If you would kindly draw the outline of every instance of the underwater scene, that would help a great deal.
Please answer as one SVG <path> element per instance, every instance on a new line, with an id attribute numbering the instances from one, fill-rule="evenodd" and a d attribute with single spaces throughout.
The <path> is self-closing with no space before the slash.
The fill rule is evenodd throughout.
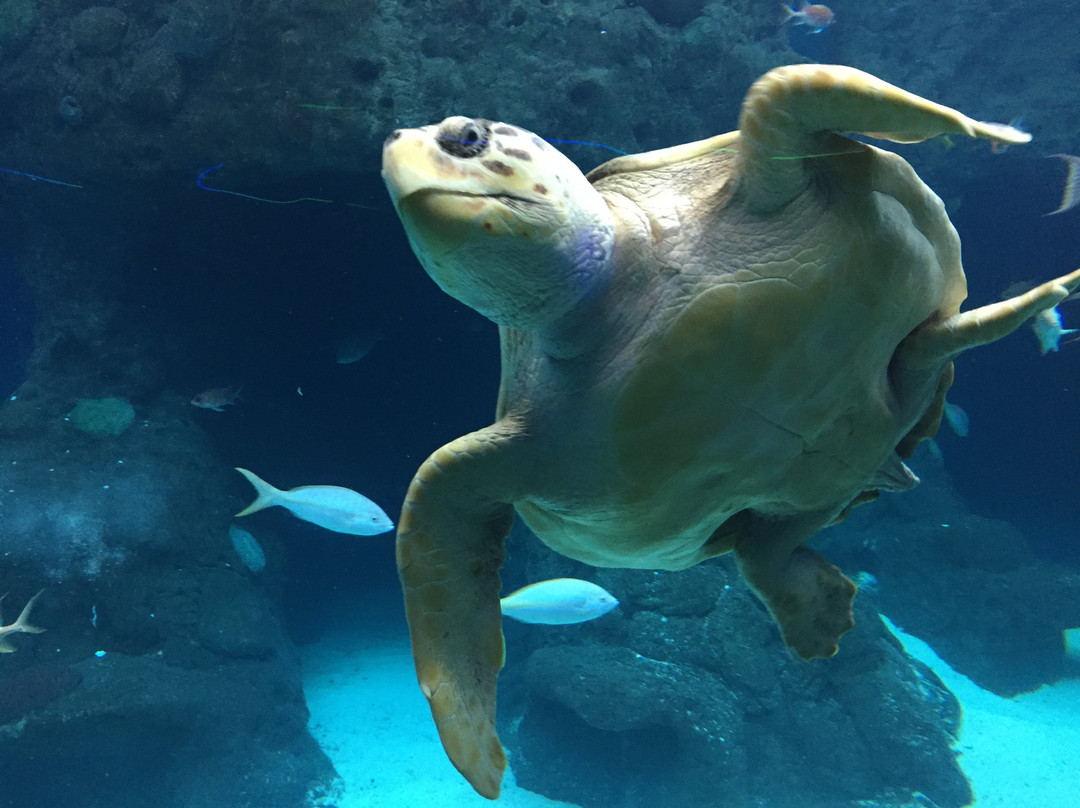
<path id="1" fill-rule="evenodd" d="M 499 803 L 510 808 L 1069 808 L 1080 782 L 1080 174 L 1080 2 L 651 0 L 0 0 L 0 808 L 467 808 Z"/>

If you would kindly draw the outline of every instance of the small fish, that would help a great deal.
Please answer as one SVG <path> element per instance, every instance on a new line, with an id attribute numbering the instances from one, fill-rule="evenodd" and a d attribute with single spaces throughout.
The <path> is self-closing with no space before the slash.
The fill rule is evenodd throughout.
<path id="1" fill-rule="evenodd" d="M 926 447 L 926 452 L 929 456 L 930 460 L 935 467 L 940 468 L 944 466 L 944 457 L 939 445 L 933 438 L 925 441 L 920 445 Z"/>
<path id="2" fill-rule="evenodd" d="M 230 525 L 228 533 L 232 546 L 246 567 L 253 573 L 259 573 L 266 567 L 266 559 L 264 551 L 258 541 L 250 532 L 235 525 Z"/>
<path id="3" fill-rule="evenodd" d="M 41 590 L 27 602 L 19 616 L 12 624 L 2 626 L 2 618 L 0 618 L 0 653 L 10 653 L 16 650 L 7 638 L 10 635 L 17 633 L 40 633 L 46 630 L 29 623 L 30 612 L 35 603 L 44 590 Z M 6 595 L 0 597 L 1 602 Z"/>
<path id="4" fill-rule="evenodd" d="M 1066 212 L 1080 203 L 1080 157 L 1066 154 L 1052 155 L 1063 159 L 1067 164 L 1068 168 L 1061 203 L 1057 209 L 1045 215 L 1049 216 Z"/>
<path id="5" fill-rule="evenodd" d="M 1072 629 L 1067 629 L 1063 631 L 1063 639 L 1066 658 L 1070 660 L 1074 663 L 1080 663 L 1080 628 L 1074 628 Z"/>
<path id="6" fill-rule="evenodd" d="M 337 364 L 346 365 L 356 363 L 365 357 L 382 337 L 381 333 L 377 331 L 365 331 L 347 335 L 341 341 L 335 350 L 335 360 Z"/>
<path id="7" fill-rule="evenodd" d="M 246 469 L 236 468 L 256 489 L 257 497 L 253 503 L 235 516 L 244 516 L 269 507 L 282 506 L 303 520 L 335 532 L 353 535 L 374 535 L 384 533 L 394 528 L 394 524 L 381 508 L 364 496 L 350 489 L 327 485 L 298 487 L 287 491 L 277 489 Z"/>
<path id="8" fill-rule="evenodd" d="M 197 407 L 221 412 L 225 406 L 236 404 L 240 397 L 241 386 L 223 387 L 207 389 L 190 400 L 190 404 Z"/>
<path id="9" fill-rule="evenodd" d="M 867 571 L 859 571 L 852 577 L 860 591 L 876 591 L 879 586 L 879 579 L 871 573 Z"/>
<path id="10" fill-rule="evenodd" d="M 798 11 L 786 4 L 781 4 L 786 13 L 786 17 L 781 24 L 794 20 L 794 25 L 805 25 L 810 29 L 810 33 L 821 33 L 835 21 L 834 12 L 827 6 L 823 4 L 811 4 L 803 0 Z"/>
<path id="11" fill-rule="evenodd" d="M 1032 319 L 1032 328 L 1039 342 L 1041 354 L 1045 356 L 1048 352 L 1059 352 L 1061 337 L 1073 333 L 1077 333 L 1078 329 L 1063 329 L 1062 324 L 1062 317 L 1056 306 L 1043 310 Z"/>
<path id="12" fill-rule="evenodd" d="M 1038 281 L 1024 280 L 1014 282 L 1010 284 L 1002 291 L 999 299 L 1005 300 L 1020 296 L 1040 285 Z M 1063 299 L 1060 303 L 1072 302 L 1080 299 L 1080 292 L 1074 292 Z"/>
<path id="13" fill-rule="evenodd" d="M 969 435 L 970 421 L 968 414 L 958 405 L 946 401 L 944 405 L 944 415 L 947 422 L 957 436 L 964 437 Z"/>
<path id="14" fill-rule="evenodd" d="M 1000 293 L 999 300 L 1005 300 L 1019 296 L 1033 289 L 1039 283 L 1029 280 L 1019 280 L 1011 283 Z"/>
<path id="15" fill-rule="evenodd" d="M 501 599 L 500 603 L 503 615 L 528 623 L 552 625 L 566 625 L 586 622 L 602 616 L 619 606 L 618 600 L 600 586 L 584 580 L 568 578 L 559 578 L 536 583 L 524 587 Z"/>

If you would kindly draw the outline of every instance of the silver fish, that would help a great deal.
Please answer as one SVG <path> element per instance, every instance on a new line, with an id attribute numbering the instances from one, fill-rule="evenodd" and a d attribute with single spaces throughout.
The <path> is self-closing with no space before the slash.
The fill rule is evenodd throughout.
<path id="1" fill-rule="evenodd" d="M 16 620 L 11 624 L 2 626 L 2 618 L 0 618 L 0 653 L 10 653 L 16 650 L 7 637 L 16 633 L 40 633 L 46 630 L 30 624 L 29 619 L 31 611 L 35 603 L 44 590 L 39 590 L 26 604 Z M 0 597 L 1 602 L 6 595 Z"/>
<path id="2" fill-rule="evenodd" d="M 1033 318 L 1031 326 L 1040 344 L 1041 355 L 1059 351 L 1061 338 L 1066 335 L 1076 333 L 1079 329 L 1063 329 L 1062 324 L 1062 317 L 1056 306 L 1042 311 Z"/>
<path id="3" fill-rule="evenodd" d="M 332 531 L 352 535 L 374 535 L 384 533 L 394 528 L 394 523 L 379 506 L 359 493 L 343 487 L 323 485 L 315 486 L 302 486 L 286 491 L 279 490 L 246 469 L 236 468 L 256 488 L 257 498 L 253 503 L 235 516 L 244 516 L 269 507 L 282 506 L 303 520 Z"/>
<path id="4" fill-rule="evenodd" d="M 955 434 L 961 437 L 965 437 L 969 434 L 970 424 L 970 420 L 968 415 L 965 410 L 958 405 L 946 401 L 944 404 L 944 415 L 945 419 Z"/>
<path id="5" fill-rule="evenodd" d="M 501 599 L 500 603 L 503 615 L 528 623 L 554 625 L 565 625 L 586 622 L 602 616 L 620 605 L 618 600 L 603 588 L 591 582 L 570 578 L 560 578 L 543 581 L 526 586 Z"/>

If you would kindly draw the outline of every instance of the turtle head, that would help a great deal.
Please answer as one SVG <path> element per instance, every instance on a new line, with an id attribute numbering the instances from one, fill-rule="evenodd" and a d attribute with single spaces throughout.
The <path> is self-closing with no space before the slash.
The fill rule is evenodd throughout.
<path id="1" fill-rule="evenodd" d="M 424 268 L 444 291 L 499 324 L 526 330 L 542 329 L 564 315 L 606 281 L 614 238 L 614 223 L 607 204 L 569 159 L 536 135 L 511 125 L 457 116 L 436 125 L 395 131 L 386 141 L 383 152 L 383 176 L 413 248 Z"/>

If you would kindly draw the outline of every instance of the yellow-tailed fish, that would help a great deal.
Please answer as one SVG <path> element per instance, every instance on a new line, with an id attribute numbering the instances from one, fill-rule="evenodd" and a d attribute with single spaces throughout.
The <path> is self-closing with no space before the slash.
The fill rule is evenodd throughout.
<path id="1" fill-rule="evenodd" d="M 282 506 L 303 520 L 332 531 L 352 535 L 374 535 L 384 533 L 394 528 L 394 524 L 382 509 L 368 498 L 348 488 L 325 485 L 299 487 L 286 491 L 279 490 L 246 469 L 236 468 L 255 488 L 258 496 L 254 502 L 236 515 L 244 516 L 269 507 Z"/>
<path id="2" fill-rule="evenodd" d="M 9 653 L 17 650 L 10 643 L 7 637 L 16 633 L 40 633 L 46 630 L 32 625 L 29 621 L 31 611 L 35 603 L 44 590 L 41 590 L 27 602 L 16 620 L 8 625 L 2 625 L 2 618 L 0 618 L 0 653 Z M 6 595 L 0 597 L 1 602 Z"/>
<path id="3" fill-rule="evenodd" d="M 570 578 L 560 578 L 543 581 L 526 586 L 501 599 L 500 603 L 503 615 L 528 623 L 554 625 L 565 625 L 585 622 L 603 616 L 619 605 L 618 600 L 603 588 L 591 582 Z"/>

